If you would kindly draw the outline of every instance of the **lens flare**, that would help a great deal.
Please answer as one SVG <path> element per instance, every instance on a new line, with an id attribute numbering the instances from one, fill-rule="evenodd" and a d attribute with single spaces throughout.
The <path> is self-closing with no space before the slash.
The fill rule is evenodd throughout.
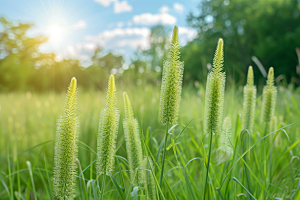
<path id="1" fill-rule="evenodd" d="M 49 38 L 49 43 L 54 44 L 52 45 L 57 45 L 63 41 L 65 39 L 66 35 L 66 31 L 62 26 L 58 25 L 50 25 L 46 30 L 46 32 Z"/>

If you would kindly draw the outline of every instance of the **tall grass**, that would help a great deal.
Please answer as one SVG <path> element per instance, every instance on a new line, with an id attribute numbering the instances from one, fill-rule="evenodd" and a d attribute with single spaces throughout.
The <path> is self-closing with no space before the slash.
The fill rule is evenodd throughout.
<path id="1" fill-rule="evenodd" d="M 299 138 L 300 124 L 296 123 L 300 115 L 299 105 L 300 97 L 300 88 L 283 87 L 278 83 L 277 106 L 272 112 L 277 119 L 272 120 L 268 126 L 269 131 L 265 131 L 265 124 L 260 117 L 266 101 L 259 92 L 263 87 L 257 86 L 258 95 L 251 134 L 245 134 L 243 123 L 243 87 L 228 87 L 224 93 L 224 116 L 230 117 L 231 123 L 228 117 L 222 125 L 223 117 L 212 119 L 218 119 L 218 124 L 214 125 L 215 121 L 207 124 L 207 108 L 205 101 L 207 89 L 202 85 L 196 90 L 187 86 L 183 89 L 179 112 L 178 125 L 168 132 L 170 137 L 169 142 L 164 145 L 163 133 L 165 133 L 164 127 L 159 126 L 157 119 L 159 112 L 159 88 L 146 85 L 138 86 L 134 89 L 123 87 L 118 87 L 118 91 L 115 90 L 113 78 L 110 77 L 107 98 L 104 92 L 86 92 L 78 89 L 76 114 L 80 120 L 78 148 L 78 170 L 76 178 L 75 199 L 205 199 L 205 189 L 209 195 L 209 199 L 296 199 L 300 199 L 299 170 Z M 54 199 L 53 188 L 53 173 L 56 121 L 57 117 L 65 107 L 64 102 L 65 94 L 34 94 L 29 93 L 22 93 L 0 94 L 0 148 L 1 152 L 0 181 L 0 199 Z M 130 156 L 126 146 L 123 127 L 117 119 L 117 108 L 123 108 L 122 91 L 127 91 L 131 101 L 132 115 L 136 117 L 139 128 L 141 147 L 146 159 L 142 163 L 137 171 L 145 171 L 146 176 L 144 185 L 133 184 L 131 173 L 135 167 L 130 167 Z M 119 134 L 116 142 L 109 146 L 105 143 L 98 143 L 98 148 L 115 148 L 109 159 L 112 167 L 105 167 L 101 177 L 110 176 L 106 179 L 99 178 L 99 157 L 97 153 L 98 123 L 101 109 L 114 116 L 105 121 L 102 114 L 99 133 L 103 130 L 111 130 L 111 134 L 106 135 L 115 139 L 114 131 L 118 130 Z M 165 167 L 162 179 L 164 183 L 160 188 L 160 180 L 162 167 L 159 161 L 163 156 L 163 146 L 166 147 Z M 221 146 L 226 146 L 226 150 L 232 150 L 227 158 L 220 161 L 220 151 Z M 110 129 L 104 127 L 103 121 L 110 125 Z M 209 78 L 219 83 L 225 80 Z M 120 114 L 121 121 L 127 118 Z M 207 87 L 217 86 L 208 83 Z M 223 72 L 218 71 L 224 79 Z M 218 94 L 223 91 L 219 87 Z M 219 139 L 224 143 L 218 144 Z M 207 161 L 210 153 L 211 160 Z M 212 140 L 212 133 L 216 133 Z M 211 125 L 218 128 L 207 127 Z M 266 85 L 271 85 L 269 80 Z M 124 109 L 119 110 L 124 114 Z"/>
<path id="2" fill-rule="evenodd" d="M 204 195 L 204 199 L 206 198 L 205 193 L 206 195 L 208 181 L 208 177 L 210 164 L 210 160 L 211 156 L 213 135 L 216 134 L 220 134 L 222 122 L 223 109 L 224 99 L 224 95 L 226 76 L 224 71 L 223 73 L 223 40 L 219 39 L 214 58 L 213 63 L 213 68 L 209 73 L 207 77 L 206 93 L 205 98 L 205 114 L 204 129 L 205 133 L 209 135 L 210 139 L 208 159 L 206 163 L 206 173 Z M 209 194 L 208 197 L 209 199 Z"/>
<path id="3" fill-rule="evenodd" d="M 60 199 L 66 199 L 75 197 L 76 181 L 77 167 L 76 163 L 77 155 L 77 138 L 78 120 L 75 113 L 76 107 L 77 79 L 72 78 L 68 91 L 66 99 L 66 104 L 65 108 L 64 113 L 60 118 L 58 122 L 57 129 L 55 146 L 54 167 L 54 172 L 53 185 L 54 196 Z"/>

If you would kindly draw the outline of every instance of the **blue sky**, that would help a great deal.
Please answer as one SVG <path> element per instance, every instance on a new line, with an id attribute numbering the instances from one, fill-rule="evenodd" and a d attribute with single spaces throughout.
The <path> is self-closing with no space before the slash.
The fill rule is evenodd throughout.
<path id="1" fill-rule="evenodd" d="M 112 51 L 117 54 L 124 56 L 128 62 L 134 51 L 138 46 L 144 49 L 148 49 L 148 37 L 150 33 L 150 28 L 156 24 L 163 24 L 171 28 L 175 25 L 179 25 L 179 33 L 181 45 L 196 37 L 196 31 L 188 27 L 186 21 L 186 17 L 189 12 L 197 12 L 196 8 L 200 0 L 177 0 L 175 1 L 167 0 L 86 0 L 0 0 L 0 16 L 5 16 L 9 21 L 18 22 L 34 23 L 35 25 L 28 34 L 34 36 L 43 34 L 49 36 L 49 41 L 40 47 L 42 52 L 54 52 L 58 55 L 58 59 L 65 58 L 78 58 L 86 67 L 91 63 L 90 58 L 94 50 L 98 46 L 102 46 L 106 52 Z"/>

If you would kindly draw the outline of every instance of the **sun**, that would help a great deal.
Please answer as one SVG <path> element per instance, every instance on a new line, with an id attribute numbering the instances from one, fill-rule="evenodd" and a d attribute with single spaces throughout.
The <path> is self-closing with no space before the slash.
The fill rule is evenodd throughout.
<path id="1" fill-rule="evenodd" d="M 64 27 L 60 25 L 55 24 L 53 25 L 49 25 L 46 29 L 46 34 L 48 35 L 49 39 L 49 43 L 51 43 L 53 45 L 58 45 L 66 39 L 66 32 L 67 32 L 65 28 Z"/>

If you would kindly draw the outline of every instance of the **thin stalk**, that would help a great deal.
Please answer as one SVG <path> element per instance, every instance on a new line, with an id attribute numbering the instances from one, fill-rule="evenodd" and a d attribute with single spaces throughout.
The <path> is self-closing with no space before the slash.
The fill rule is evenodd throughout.
<path id="1" fill-rule="evenodd" d="M 18 155 L 16 155 L 16 159 L 17 171 L 18 171 L 17 176 L 18 191 L 17 199 L 19 200 L 20 199 L 21 191 L 20 177 L 19 172 L 19 166 Z"/>
<path id="2" fill-rule="evenodd" d="M 266 166 L 265 155 L 266 157 L 265 152 L 265 138 L 263 141 L 263 166 L 264 168 L 263 173 L 264 183 L 264 187 L 266 187 L 266 179 L 267 181 L 266 172 L 267 174 L 266 170 Z M 266 122 L 264 133 L 264 138 L 266 135 L 267 131 L 268 123 Z M 263 190 L 263 197 L 265 196 L 265 192 Z"/>
<path id="3" fill-rule="evenodd" d="M 102 181 L 101 195 L 101 200 L 105 199 L 103 198 L 104 196 L 104 192 L 106 179 L 106 169 L 106 167 L 104 171 L 105 173 L 103 174 Z"/>
<path id="4" fill-rule="evenodd" d="M 163 178 L 164 166 L 166 154 L 166 148 L 168 136 L 168 123 L 166 126 L 166 131 L 164 145 L 163 157 L 162 164 L 160 179 L 160 187 L 162 190 L 162 182 Z"/>
<path id="5" fill-rule="evenodd" d="M 75 159 L 77 160 L 81 175 L 81 182 L 83 189 L 83 194 L 85 199 L 88 200 L 88 195 L 86 189 L 85 180 L 84 175 L 82 171 L 81 165 L 79 159 Z"/>
<path id="6" fill-rule="evenodd" d="M 248 168 L 247 170 L 245 162 L 246 164 L 247 162 L 247 154 L 245 154 L 244 158 L 243 156 L 244 162 L 245 160 L 244 166 L 245 179 L 246 179 L 245 181 L 247 186 L 250 193 L 252 194 L 252 191 L 250 182 L 250 178 L 248 172 Z M 242 147 L 242 152 L 243 154 L 246 148 L 245 147 L 246 144 L 247 146 L 246 142 L 246 138 L 248 136 L 249 141 L 250 139 L 249 135 L 246 135 L 246 137 L 244 135 L 243 141 L 244 139 Z M 249 199 L 251 199 L 249 194 L 247 193 L 248 200 Z"/>
<path id="7" fill-rule="evenodd" d="M 14 200 L 12 199 L 14 199 L 13 192 L 13 186 L 12 181 L 11 168 L 9 154 L 9 146 L 8 144 L 7 150 L 7 154 L 8 170 L 9 183 L 10 193 L 10 199 Z"/>
<path id="8" fill-rule="evenodd" d="M 212 142 L 212 137 L 213 133 L 211 130 L 210 139 L 210 143 L 209 150 L 208 161 L 206 175 L 205 187 L 204 192 L 204 200 L 205 200 L 206 191 L 208 179 L 208 175 L 210 163 L 211 150 Z"/>

